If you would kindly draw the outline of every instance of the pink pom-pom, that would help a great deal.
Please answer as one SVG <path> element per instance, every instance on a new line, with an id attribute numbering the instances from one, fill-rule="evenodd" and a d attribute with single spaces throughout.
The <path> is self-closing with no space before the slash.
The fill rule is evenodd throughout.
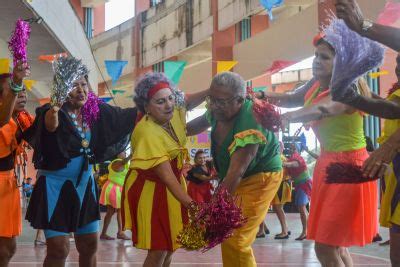
<path id="1" fill-rule="evenodd" d="M 94 122 L 98 120 L 100 114 L 99 104 L 103 101 L 96 96 L 93 92 L 89 91 L 88 94 L 88 99 L 82 109 L 82 115 L 84 119 L 84 120 L 88 125 L 90 127 L 92 126 Z"/>
<path id="2" fill-rule="evenodd" d="M 211 200 L 206 205 L 198 216 L 200 218 L 204 221 L 206 227 L 205 236 L 207 244 L 203 250 L 205 252 L 221 243 L 228 238 L 232 236 L 234 230 L 244 225 L 247 219 L 243 215 L 240 207 L 236 205 L 236 198 L 231 195 L 224 187 L 219 187 L 214 194 Z"/>
<path id="3" fill-rule="evenodd" d="M 30 36 L 31 29 L 29 23 L 21 19 L 17 19 L 16 26 L 8 44 L 8 46 L 13 56 L 13 61 L 14 67 L 16 66 L 18 62 L 22 62 L 26 63 L 27 61 L 27 44 L 29 40 Z"/>
<path id="4" fill-rule="evenodd" d="M 333 163 L 328 166 L 326 171 L 327 175 L 326 179 L 326 183 L 331 184 L 337 183 L 338 184 L 355 184 L 373 181 L 378 179 L 379 177 L 372 178 L 364 176 L 361 167 L 355 165 L 351 163 L 342 163 L 336 162 L 338 163 Z"/>
<path id="5" fill-rule="evenodd" d="M 276 106 L 271 103 L 267 100 L 262 100 L 255 98 L 254 93 L 250 87 L 248 87 L 247 92 L 248 96 L 252 99 L 253 103 L 253 114 L 256 121 L 264 128 L 270 131 L 274 132 L 278 132 L 283 127 L 282 122 L 280 109 Z"/>

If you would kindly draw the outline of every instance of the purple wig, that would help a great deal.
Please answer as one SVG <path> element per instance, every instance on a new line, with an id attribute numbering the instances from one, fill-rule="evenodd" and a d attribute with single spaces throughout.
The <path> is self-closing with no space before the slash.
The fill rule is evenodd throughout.
<path id="1" fill-rule="evenodd" d="M 323 39 L 333 47 L 335 51 L 335 58 L 330 87 L 332 94 L 339 96 L 343 96 L 354 82 L 361 76 L 367 72 L 381 65 L 384 57 L 384 48 L 376 42 L 361 36 L 347 27 L 344 21 L 335 17 L 332 17 L 330 25 L 324 29 L 324 35 Z"/>

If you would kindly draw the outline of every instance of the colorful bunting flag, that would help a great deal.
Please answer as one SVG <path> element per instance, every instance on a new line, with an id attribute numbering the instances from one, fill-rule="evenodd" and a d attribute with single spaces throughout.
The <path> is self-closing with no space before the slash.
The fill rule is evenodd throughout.
<path id="1" fill-rule="evenodd" d="M 0 61 L 0 74 L 5 74 L 10 72 L 10 60 L 7 58 L 1 58 Z"/>
<path id="2" fill-rule="evenodd" d="M 276 7 L 281 6 L 283 4 L 283 0 L 260 0 L 261 5 L 267 10 L 268 15 L 271 21 L 273 18 L 272 9 Z"/>
<path id="3" fill-rule="evenodd" d="M 370 78 L 375 79 L 376 79 L 381 76 L 383 75 L 387 75 L 390 73 L 386 70 L 381 70 L 383 71 L 369 73 Z"/>
<path id="4" fill-rule="evenodd" d="M 23 82 L 25 86 L 27 89 L 27 90 L 31 91 L 33 86 L 36 82 L 36 80 L 23 80 Z"/>
<path id="5" fill-rule="evenodd" d="M 377 23 L 390 26 L 391 25 L 395 23 L 400 17 L 400 3 L 395 3 L 392 1 L 388 1 L 385 6 L 384 10 L 380 13 L 378 19 L 377 18 Z"/>
<path id="6" fill-rule="evenodd" d="M 41 106 L 50 102 L 50 98 L 48 97 L 46 98 L 42 98 L 38 99 L 38 101 Z"/>
<path id="7" fill-rule="evenodd" d="M 52 63 L 54 60 L 60 57 L 66 57 L 67 55 L 67 53 L 57 53 L 59 54 L 45 55 L 41 55 L 38 57 L 39 61 Z"/>
<path id="8" fill-rule="evenodd" d="M 164 61 L 164 74 L 176 85 L 178 84 L 180 80 L 187 62 L 185 61 Z"/>
<path id="9" fill-rule="evenodd" d="M 117 81 L 120 77 L 125 66 L 127 65 L 128 61 L 109 60 L 104 60 L 106 68 L 108 74 L 111 78 L 113 86 L 115 85 Z"/>
<path id="10" fill-rule="evenodd" d="M 263 86 L 259 87 L 254 87 L 253 90 L 254 92 L 258 92 L 265 91 L 267 90 L 267 86 Z"/>
<path id="11" fill-rule="evenodd" d="M 226 72 L 224 71 L 229 71 L 239 62 L 235 61 L 217 61 L 217 73 Z"/>
<path id="12" fill-rule="evenodd" d="M 202 143 L 208 143 L 208 133 L 206 132 L 204 132 L 197 135 L 197 141 L 199 144 Z"/>
<path id="13" fill-rule="evenodd" d="M 100 97 L 100 99 L 106 103 L 110 102 L 113 98 L 114 97 Z"/>
<path id="14" fill-rule="evenodd" d="M 296 63 L 297 62 L 292 61 L 278 60 L 277 61 L 273 61 L 272 66 L 268 69 L 266 70 L 267 74 L 269 74 L 271 75 L 276 73 Z"/>
<path id="15" fill-rule="evenodd" d="M 123 94 L 126 92 L 123 90 L 113 89 L 112 92 L 112 94 L 116 95 L 117 94 Z"/>

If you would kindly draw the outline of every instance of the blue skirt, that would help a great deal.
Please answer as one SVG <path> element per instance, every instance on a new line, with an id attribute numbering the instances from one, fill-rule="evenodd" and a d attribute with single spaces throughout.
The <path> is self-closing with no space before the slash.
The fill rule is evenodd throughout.
<path id="1" fill-rule="evenodd" d="M 98 190 L 92 172 L 92 164 L 87 169 L 83 171 L 78 185 L 77 181 L 85 160 L 83 156 L 79 156 L 72 159 L 64 169 L 54 171 L 38 170 L 38 179 L 34 188 L 27 212 L 26 218 L 31 224 L 31 226 L 37 229 L 48 229 L 65 233 L 74 232 L 79 228 L 92 222 L 100 219 L 98 199 Z"/>

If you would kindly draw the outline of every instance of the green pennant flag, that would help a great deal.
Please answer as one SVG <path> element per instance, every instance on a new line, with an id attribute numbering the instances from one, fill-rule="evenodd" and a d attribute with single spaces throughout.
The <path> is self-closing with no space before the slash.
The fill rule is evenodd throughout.
<path id="1" fill-rule="evenodd" d="M 184 68 L 187 62 L 185 61 L 165 61 L 164 64 L 164 72 L 167 77 L 176 85 L 178 84 L 180 80 L 184 70 Z"/>
<path id="2" fill-rule="evenodd" d="M 253 90 L 255 92 L 266 91 L 267 90 L 267 86 L 262 86 L 260 87 L 254 87 Z"/>
<path id="3" fill-rule="evenodd" d="M 113 95 L 120 94 L 124 94 L 124 92 L 126 91 L 122 90 L 113 89 L 112 91 Z"/>

